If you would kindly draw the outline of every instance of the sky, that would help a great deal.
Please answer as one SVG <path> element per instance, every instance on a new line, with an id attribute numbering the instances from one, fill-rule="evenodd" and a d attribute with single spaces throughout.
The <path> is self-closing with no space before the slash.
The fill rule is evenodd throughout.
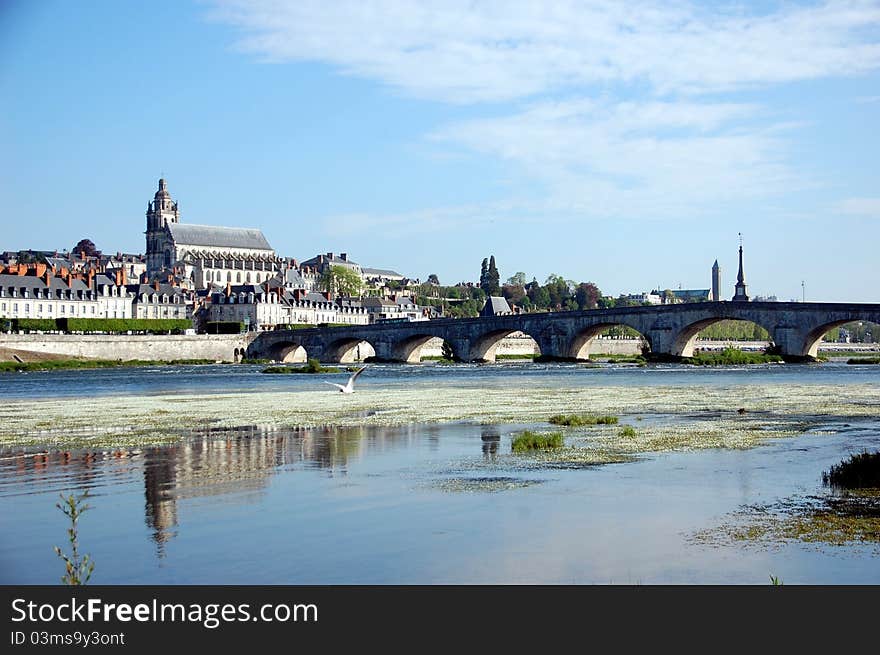
<path id="1" fill-rule="evenodd" d="M 713 261 L 721 265 L 723 294 L 733 297 L 740 232 L 749 294 L 818 301 L 880 302 L 880 120 L 880 1 L 760 2 L 403 1 L 155 0 L 151 2 L 0 1 L 0 181 L 3 226 L 0 250 L 67 249 L 86 236 L 105 252 L 144 252 L 145 209 L 163 176 L 187 223 L 260 228 L 279 254 L 304 260 L 322 252 L 344 253 L 365 267 L 392 269 L 422 281 L 435 272 L 443 285 L 478 279 L 482 259 L 494 254 L 503 280 L 519 271 L 542 282 L 550 274 L 596 283 L 607 296 L 668 288 L 709 288 Z"/>

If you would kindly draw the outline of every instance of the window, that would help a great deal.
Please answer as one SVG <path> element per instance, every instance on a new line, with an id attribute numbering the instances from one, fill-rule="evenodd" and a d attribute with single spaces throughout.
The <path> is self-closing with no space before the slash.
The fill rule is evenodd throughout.
<path id="1" fill-rule="evenodd" d="M 47 312 L 49 313 L 53 313 L 53 306 L 50 304 L 48 304 L 47 307 Z M 5 306 L 4 304 L 4 308 L 5 310 Z"/>
<path id="2" fill-rule="evenodd" d="M 60 312 L 61 314 L 65 314 L 65 307 L 62 303 L 62 305 L 60 305 Z"/>

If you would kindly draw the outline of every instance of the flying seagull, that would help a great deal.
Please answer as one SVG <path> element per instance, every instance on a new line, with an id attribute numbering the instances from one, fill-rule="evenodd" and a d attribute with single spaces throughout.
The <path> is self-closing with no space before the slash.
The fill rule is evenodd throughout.
<path id="1" fill-rule="evenodd" d="M 336 383 L 324 381 L 325 384 L 329 384 L 338 388 L 341 393 L 350 394 L 354 392 L 354 385 L 355 379 L 366 369 L 366 365 L 353 373 L 350 377 L 346 385 L 341 385 Z"/>

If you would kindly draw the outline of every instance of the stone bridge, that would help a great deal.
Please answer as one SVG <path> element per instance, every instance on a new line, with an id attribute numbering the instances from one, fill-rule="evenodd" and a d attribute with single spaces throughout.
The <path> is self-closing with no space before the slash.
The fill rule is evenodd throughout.
<path id="1" fill-rule="evenodd" d="M 405 323 L 261 332 L 248 348 L 247 357 L 291 361 L 294 353 L 328 362 L 353 362 L 358 344 L 368 342 L 380 360 L 419 363 L 421 347 L 434 337 L 442 338 L 450 345 L 455 357 L 463 361 L 495 361 L 495 348 L 501 339 L 517 331 L 525 332 L 536 341 L 544 358 L 564 360 L 588 359 L 592 340 L 607 328 L 618 325 L 628 326 L 641 333 L 654 356 L 687 357 L 693 354 L 697 333 L 704 328 L 723 319 L 751 321 L 765 328 L 779 352 L 788 362 L 816 358 L 819 341 L 827 331 L 848 322 L 861 320 L 880 323 L 880 304 L 752 302 L 706 302 L 699 303 L 632 307 L 585 311 L 530 313 L 463 319 L 445 319 Z"/>

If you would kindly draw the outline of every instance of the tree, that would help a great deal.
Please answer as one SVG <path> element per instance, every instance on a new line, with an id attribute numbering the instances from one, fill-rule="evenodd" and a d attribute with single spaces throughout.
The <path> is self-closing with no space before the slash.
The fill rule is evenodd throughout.
<path id="1" fill-rule="evenodd" d="M 95 245 L 90 239 L 84 238 L 79 241 L 73 248 L 73 253 L 77 254 L 82 253 L 89 257 L 97 256 L 99 253 Z"/>
<path id="2" fill-rule="evenodd" d="M 501 295 L 512 304 L 522 304 L 522 301 L 527 298 L 525 290 L 522 285 L 506 284 L 501 288 Z"/>
<path id="3" fill-rule="evenodd" d="M 354 296 L 359 295 L 362 287 L 362 280 L 359 274 L 349 267 L 338 265 L 332 265 L 325 269 L 318 280 L 318 284 L 319 288 L 335 295 Z"/>
<path id="4" fill-rule="evenodd" d="M 579 308 L 583 310 L 591 309 L 595 309 L 598 305 L 601 293 L 598 287 L 592 281 L 578 284 L 575 291 L 575 299 Z"/>
<path id="5" fill-rule="evenodd" d="M 525 273 L 520 271 L 515 274 L 506 280 L 506 285 L 515 286 L 525 287 L 526 283 L 526 277 Z"/>
<path id="6" fill-rule="evenodd" d="M 500 284 L 500 277 L 493 254 L 490 258 L 487 274 L 487 287 L 485 290 L 488 296 L 497 296 L 501 293 Z"/>
<path id="7" fill-rule="evenodd" d="M 536 283 L 530 285 L 528 292 L 528 297 L 535 306 L 540 309 L 545 309 L 549 307 L 551 302 L 550 295 L 546 287 L 543 287 Z"/>
<path id="8" fill-rule="evenodd" d="M 545 282 L 544 287 L 549 295 L 549 306 L 553 308 L 562 308 L 568 299 L 572 296 L 571 289 L 571 283 L 560 276 L 552 273 Z"/>
<path id="9" fill-rule="evenodd" d="M 440 284 L 437 274 L 433 273 L 429 275 L 427 279 L 427 283 L 432 285 L 439 286 Z"/>
<path id="10" fill-rule="evenodd" d="M 479 287 L 485 290 L 487 286 L 488 282 L 488 276 L 489 262 L 487 258 L 483 258 L 481 266 L 480 282 Z"/>

